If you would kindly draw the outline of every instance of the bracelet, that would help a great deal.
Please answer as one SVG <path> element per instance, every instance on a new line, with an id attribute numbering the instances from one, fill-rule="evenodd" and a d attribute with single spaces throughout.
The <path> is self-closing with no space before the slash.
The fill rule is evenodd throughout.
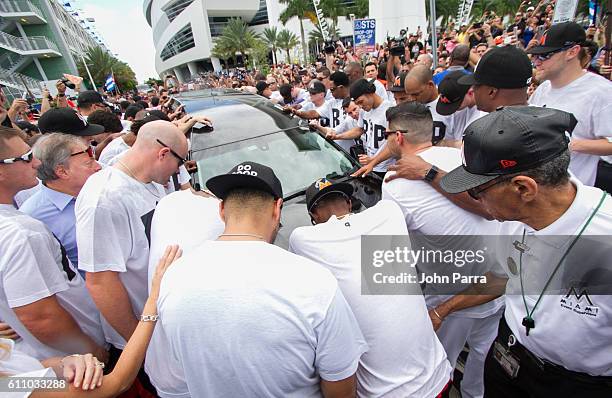
<path id="1" fill-rule="evenodd" d="M 433 308 L 433 311 L 436 316 L 441 321 L 443 321 L 443 319 L 437 311 L 436 308 Z"/>
<path id="2" fill-rule="evenodd" d="M 155 322 L 158 320 L 159 316 L 158 314 L 152 315 L 146 315 L 144 314 L 140 316 L 140 321 L 145 322 Z"/>

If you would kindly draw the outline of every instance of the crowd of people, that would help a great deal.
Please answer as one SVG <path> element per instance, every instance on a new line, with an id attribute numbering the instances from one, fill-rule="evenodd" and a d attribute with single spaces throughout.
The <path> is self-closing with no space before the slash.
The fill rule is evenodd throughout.
<path id="1" fill-rule="evenodd" d="M 38 120 L 31 119 L 27 101 L 16 99 L 7 110 L 0 96 L 0 381 L 12 377 L 59 377 L 71 384 L 67 390 L 51 392 L 31 384 L 23 396 L 42 397 L 251 397 L 450 397 L 454 384 L 463 397 L 609 397 L 612 393 L 611 292 L 590 296 L 586 310 L 579 294 L 574 297 L 551 288 L 560 266 L 573 267 L 572 278 L 587 278 L 573 247 L 581 236 L 609 236 L 612 220 L 612 170 L 612 86 L 606 52 L 597 44 L 599 29 L 568 22 L 551 25 L 552 7 L 543 3 L 518 11 L 512 24 L 505 27 L 493 12 L 470 26 L 451 27 L 440 35 L 437 69 L 421 31 L 390 40 L 373 53 L 357 55 L 341 42 L 328 46 L 313 65 L 274 65 L 269 73 L 242 70 L 198 76 L 192 87 L 226 87 L 251 92 L 277 104 L 288 116 L 309 120 L 311 129 L 336 142 L 362 165 L 351 178 L 371 176 L 381 185 L 382 199 L 370 208 L 353 214 L 354 186 L 322 176 L 305 189 L 305 209 L 313 224 L 293 230 L 288 251 L 274 245 L 283 209 L 283 186 L 272 168 L 248 159 L 206 182 L 206 190 L 194 190 L 189 179 L 198 166 L 189 159 L 190 135 L 195 124 L 214 125 L 215 120 L 187 114 L 175 95 L 184 89 L 172 75 L 147 93 L 102 94 L 91 90 L 79 91 L 75 102 L 66 96 L 67 82 L 78 89 L 83 79 L 71 76 L 57 82 L 55 98 L 46 91 Z M 418 285 L 416 294 L 363 294 L 362 238 L 380 236 L 495 236 L 495 249 L 483 267 L 466 267 L 484 280 L 441 294 L 433 285 Z M 610 247 L 603 245 L 594 254 L 602 276 L 609 272 Z M 436 273 L 435 267 L 422 262 L 410 271 L 415 275 Z M 458 359 L 467 348 L 468 353 L 459 382 L 456 378 Z"/>

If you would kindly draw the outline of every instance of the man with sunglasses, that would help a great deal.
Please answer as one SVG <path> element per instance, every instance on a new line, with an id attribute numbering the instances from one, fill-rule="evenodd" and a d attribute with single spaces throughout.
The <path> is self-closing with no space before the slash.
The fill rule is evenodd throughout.
<path id="1" fill-rule="evenodd" d="M 0 127 L 0 254 L 0 274 L 0 319 L 11 326 L 21 338 L 16 344 L 16 348 L 40 359 L 77 353 L 83 354 L 91 352 L 99 359 L 106 362 L 108 358 L 99 313 L 86 289 L 84 281 L 67 258 L 65 250 L 43 223 L 19 211 L 14 207 L 13 198 L 17 192 L 37 185 L 37 170 L 42 163 L 32 154 L 31 148 L 26 144 L 18 130 Z"/>
<path id="2" fill-rule="evenodd" d="M 123 348 L 136 326 L 148 294 L 147 285 L 149 246 L 147 231 L 156 203 L 167 194 L 163 186 L 184 162 L 188 152 L 186 136 L 172 123 L 160 120 L 145 124 L 139 131 L 134 145 L 121 156 L 113 166 L 105 168 L 88 179 L 76 200 L 77 236 L 79 269 L 87 272 L 87 286 L 103 317 L 103 325 L 107 341 L 113 345 L 116 353 Z"/>
<path id="3" fill-rule="evenodd" d="M 583 183 L 591 186 L 595 184 L 598 162 L 601 156 L 612 155 L 612 83 L 603 77 L 583 70 L 579 58 L 581 45 L 586 39 L 586 34 L 583 28 L 575 22 L 567 22 L 554 25 L 544 34 L 540 45 L 533 47 L 528 51 L 537 70 L 537 79 L 542 82 L 529 99 L 530 104 L 568 111 L 575 115 L 578 123 L 573 133 L 570 145 L 571 156 L 570 171 Z"/>
<path id="4" fill-rule="evenodd" d="M 609 195 L 597 188 L 586 186 L 567 172 L 570 162 L 570 136 L 577 122 L 571 114 L 559 110 L 529 106 L 513 106 L 490 114 L 468 125 L 464 138 L 464 164 L 449 172 L 441 181 L 441 186 L 449 195 L 468 191 L 501 223 L 497 243 L 491 247 L 503 269 L 498 278 L 507 279 L 504 315 L 500 323 L 497 337 L 489 352 L 485 367 L 485 397 L 562 397 L 609 397 L 612 384 L 612 349 L 610 344 L 612 303 L 609 290 L 610 280 L 612 201 Z"/>
<path id="5" fill-rule="evenodd" d="M 431 320 L 453 368 L 466 342 L 470 345 L 470 350 L 463 374 L 461 389 L 462 397 L 482 397 L 484 389 L 483 372 L 486 354 L 490 345 L 495 337 L 504 299 L 490 294 L 462 294 L 466 290 L 471 291 L 471 285 L 457 283 L 450 286 L 432 283 L 427 285 L 423 291 Z M 409 232 L 419 235 L 440 236 L 450 236 L 442 240 L 441 250 L 449 249 L 445 245 L 455 247 L 479 247 L 483 243 L 477 235 L 490 235 L 496 232 L 498 225 L 458 207 L 432 188 L 427 182 L 399 179 L 382 184 L 382 198 L 393 201 L 401 208 Z M 433 165 L 434 170 L 440 169 L 449 171 L 461 164 L 461 152 L 457 148 L 434 146 L 431 141 L 432 117 L 427 107 L 416 102 L 408 102 L 387 110 L 389 125 L 387 132 L 387 147 L 396 158 L 406 155 L 417 155 Z M 486 261 L 482 266 L 467 264 L 461 269 L 449 269 L 446 263 L 425 263 L 417 264 L 420 273 L 427 275 L 438 273 L 450 274 L 455 270 L 463 275 L 482 276 L 492 265 L 492 261 Z"/>
<path id="6" fill-rule="evenodd" d="M 41 189 L 22 204 L 20 210 L 45 224 L 63 245 L 72 264 L 78 266 L 75 207 L 76 198 L 89 177 L 100 170 L 101 166 L 95 161 L 92 148 L 82 143 L 80 139 L 74 136 L 58 133 L 54 133 L 42 136 L 33 148 L 34 155 L 41 163 L 37 170 L 38 177 L 42 183 Z"/>

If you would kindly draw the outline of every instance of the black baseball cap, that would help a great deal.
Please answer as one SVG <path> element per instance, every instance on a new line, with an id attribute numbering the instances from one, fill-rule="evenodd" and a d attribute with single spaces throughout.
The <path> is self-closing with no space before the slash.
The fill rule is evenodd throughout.
<path id="1" fill-rule="evenodd" d="M 443 116 L 448 116 L 456 112 L 460 106 L 466 94 L 470 88 L 470 86 L 460 84 L 458 80 L 467 74 L 460 70 L 452 71 L 447 74 L 440 83 L 438 87 L 439 97 L 436 107 L 436 111 Z"/>
<path id="2" fill-rule="evenodd" d="M 578 24 L 569 20 L 569 22 L 567 22 L 556 24 L 547 30 L 542 37 L 539 45 L 533 47 L 526 52 L 529 54 L 543 54 L 558 50 L 575 45 L 584 43 L 586 39 L 586 31 Z"/>
<path id="3" fill-rule="evenodd" d="M 100 125 L 88 123 L 86 119 L 72 108 L 54 108 L 47 111 L 38 119 L 38 127 L 42 133 L 56 132 L 78 136 L 93 136 L 104 132 L 105 128 Z"/>
<path id="4" fill-rule="evenodd" d="M 502 175 L 512 174 L 536 167 L 555 158 L 568 149 L 571 134 L 577 122 L 572 114 L 554 109 L 531 106 L 508 106 L 500 109 L 474 121 L 465 129 L 463 141 L 463 165 L 446 174 L 440 182 L 440 188 L 449 193 L 463 192 L 481 185 Z"/>
<path id="5" fill-rule="evenodd" d="M 262 80 L 263 81 L 258 81 L 255 86 L 258 93 L 262 93 L 265 89 L 269 87 L 269 84 Z"/>
<path id="6" fill-rule="evenodd" d="M 99 92 L 92 90 L 87 90 L 82 92 L 78 94 L 77 102 L 79 107 L 86 105 L 89 105 L 99 103 L 106 105 L 106 104 L 102 96 Z"/>
<path id="7" fill-rule="evenodd" d="M 319 178 L 308 187 L 305 194 L 306 198 L 307 208 L 309 213 L 319 200 L 328 195 L 334 193 L 338 193 L 343 195 L 349 200 L 354 191 L 352 186 L 345 182 L 334 182 L 325 178 Z"/>
<path id="8" fill-rule="evenodd" d="M 209 179 L 205 184 L 213 194 L 222 200 L 226 198 L 228 192 L 237 188 L 248 188 L 268 192 L 276 198 L 283 198 L 283 192 L 281 183 L 271 168 L 255 162 L 247 161 L 237 165 L 226 174 L 216 176 Z"/>
<path id="9" fill-rule="evenodd" d="M 459 84 L 471 86 L 474 85 L 486 85 L 497 88 L 506 89 L 515 89 L 527 87 L 531 83 L 532 73 L 532 64 L 525 52 L 513 46 L 505 46 L 503 47 L 496 47 L 486 52 L 482 57 L 478 63 L 473 74 L 465 75 L 458 80 Z"/>
<path id="10" fill-rule="evenodd" d="M 362 78 L 354 82 L 350 87 L 350 96 L 354 101 L 362 95 L 375 93 L 376 89 L 375 85 L 366 79 Z"/>
<path id="11" fill-rule="evenodd" d="M 405 79 L 407 75 L 407 72 L 400 72 L 395 78 L 394 83 L 391 89 L 389 90 L 392 92 L 405 92 Z"/>
<path id="12" fill-rule="evenodd" d="M 308 89 L 307 89 L 310 94 L 313 94 L 326 93 L 327 90 L 323 83 L 318 80 L 312 80 L 308 86 Z"/>

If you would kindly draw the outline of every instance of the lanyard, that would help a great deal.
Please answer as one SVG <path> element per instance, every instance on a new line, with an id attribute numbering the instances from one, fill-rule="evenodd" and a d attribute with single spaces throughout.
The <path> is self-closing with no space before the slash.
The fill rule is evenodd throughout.
<path id="1" fill-rule="evenodd" d="M 585 224 L 569 246 L 555 267 L 542 290 L 532 310 L 530 311 L 525 297 L 522 274 L 522 260 L 523 250 L 519 250 L 519 273 L 521 289 L 521 293 L 526 311 L 526 316 L 522 319 L 522 324 L 526 329 L 526 336 L 529 336 L 530 329 L 535 328 L 535 320 L 533 319 L 533 315 L 551 281 L 565 259 L 592 220 L 595 215 L 601 207 L 607 195 L 608 194 L 604 191 L 597 206 L 591 214 Z M 521 245 L 522 243 L 524 246 L 525 238 L 525 230 L 524 228 Z"/>

